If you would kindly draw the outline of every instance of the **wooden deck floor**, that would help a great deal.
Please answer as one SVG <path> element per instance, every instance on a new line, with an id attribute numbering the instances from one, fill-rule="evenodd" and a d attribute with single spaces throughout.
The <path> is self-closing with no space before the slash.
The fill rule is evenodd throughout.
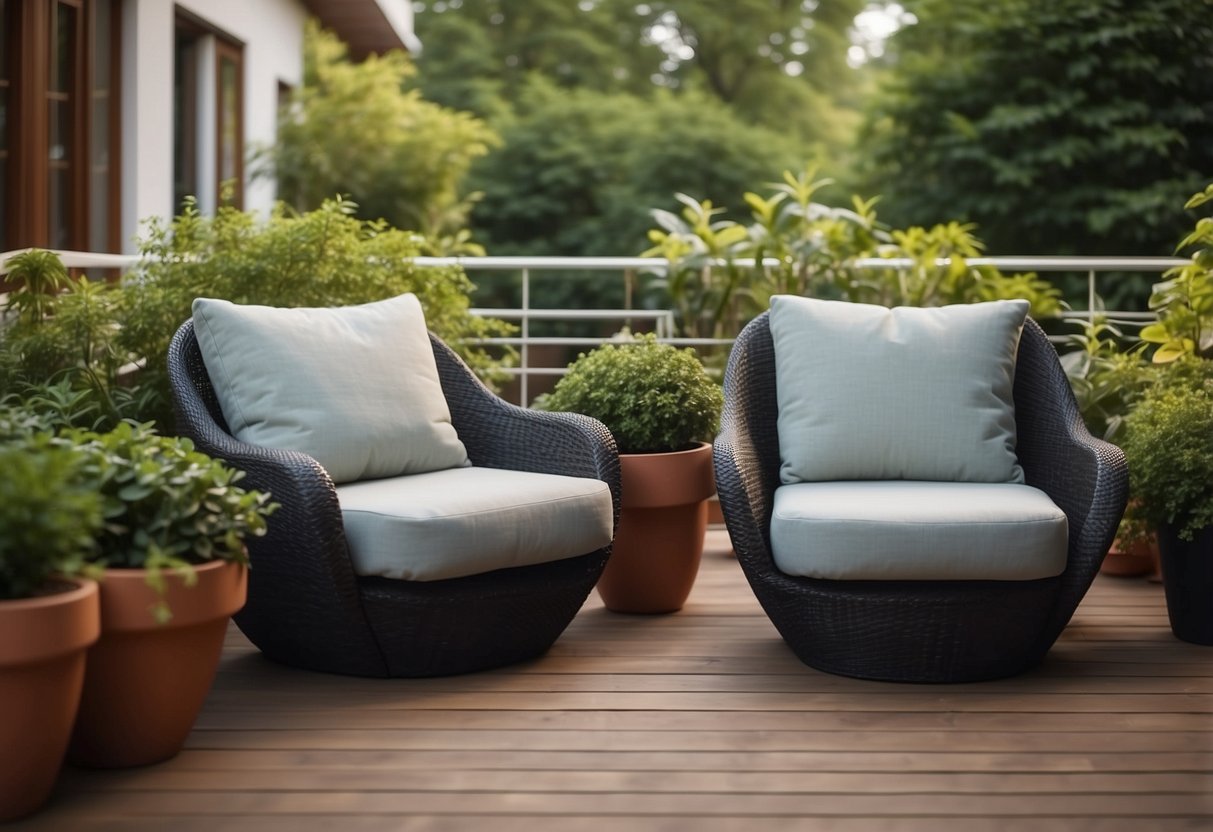
<path id="1" fill-rule="evenodd" d="M 512 832 L 599 830 L 973 830 L 1213 830 L 1213 649 L 1184 644 L 1169 634 L 1160 585 L 1101 577 L 1042 668 L 1013 680 L 960 686 L 909 686 L 844 679 L 805 668 L 785 648 L 754 599 L 721 531 L 711 531 L 700 577 L 686 609 L 664 617 L 619 616 L 605 611 L 595 595 L 548 656 L 517 668 L 453 678 L 413 681 L 366 680 L 295 671 L 264 661 L 233 627 L 216 685 L 184 753 L 163 765 L 123 772 L 66 771 L 50 805 L 32 820 L 12 827 L 45 830 L 486 830 Z"/>

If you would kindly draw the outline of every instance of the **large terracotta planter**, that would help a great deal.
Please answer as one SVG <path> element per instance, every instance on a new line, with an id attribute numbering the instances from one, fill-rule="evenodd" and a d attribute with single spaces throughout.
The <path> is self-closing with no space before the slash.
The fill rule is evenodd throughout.
<path id="1" fill-rule="evenodd" d="M 100 632 L 98 589 L 93 581 L 63 581 L 65 591 L 30 599 L 0 601 L 0 821 L 7 821 L 36 811 L 49 797 L 62 764 L 78 707 L 84 678 L 87 647 L 96 641 Z"/>
<path id="2" fill-rule="evenodd" d="M 161 597 L 147 585 L 143 569 L 108 569 L 101 587 L 102 637 L 90 651 L 80 711 L 67 758 L 74 764 L 107 768 L 145 765 L 168 759 L 180 751 L 209 691 L 219 661 L 229 617 L 243 606 L 247 589 L 247 569 L 239 564 L 217 561 L 197 566 L 197 585 L 187 586 L 177 573 L 166 574 L 166 600 L 173 617 L 165 624 L 157 623 L 151 610 Z"/>
<path id="3" fill-rule="evenodd" d="M 711 444 L 702 443 L 691 450 L 658 454 L 621 454 L 621 514 L 611 556 L 596 588 L 608 609 L 618 612 L 655 614 L 677 611 L 684 605 L 696 577 L 702 553 L 708 513 L 707 501 L 714 491 Z"/>

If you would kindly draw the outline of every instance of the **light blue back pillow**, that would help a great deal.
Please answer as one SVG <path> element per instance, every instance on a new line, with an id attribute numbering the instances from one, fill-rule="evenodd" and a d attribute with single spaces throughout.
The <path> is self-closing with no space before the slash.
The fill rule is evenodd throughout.
<path id="1" fill-rule="evenodd" d="M 779 295 L 771 300 L 770 326 L 774 342 L 781 460 L 780 476 L 783 483 L 847 480 L 916 480 L 974 482 L 1024 482 L 1023 473 L 1016 456 L 1016 430 L 1012 392 L 1018 344 L 1029 306 L 1027 300 L 1001 301 L 934 308 L 886 307 Z"/>

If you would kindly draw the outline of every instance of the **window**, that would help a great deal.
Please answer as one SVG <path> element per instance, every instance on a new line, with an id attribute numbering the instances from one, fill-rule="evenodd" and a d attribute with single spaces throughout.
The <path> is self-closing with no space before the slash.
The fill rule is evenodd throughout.
<path id="1" fill-rule="evenodd" d="M 116 0 L 0 0 L 0 250 L 31 246 L 117 251 L 119 240 L 117 147 L 119 142 L 118 83 L 119 30 L 116 20 Z"/>
<path id="2" fill-rule="evenodd" d="M 200 208 L 208 211 L 220 204 L 243 206 L 244 151 L 243 94 L 243 46 L 182 9 L 177 10 L 174 67 L 174 203 L 178 208 L 187 196 L 197 197 Z"/>

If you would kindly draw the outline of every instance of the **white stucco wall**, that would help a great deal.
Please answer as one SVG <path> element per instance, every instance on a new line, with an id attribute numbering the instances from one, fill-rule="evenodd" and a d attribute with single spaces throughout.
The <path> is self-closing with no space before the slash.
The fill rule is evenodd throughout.
<path id="1" fill-rule="evenodd" d="M 133 252 L 140 222 L 151 216 L 169 217 L 173 211 L 173 89 L 175 21 L 174 4 L 165 0 L 125 0 L 123 7 L 123 62 L 122 223 L 123 251 Z M 257 148 L 274 143 L 279 81 L 296 87 L 301 81 L 303 29 L 307 14 L 299 0 L 178 0 L 177 5 L 244 44 L 244 133 L 246 156 Z M 203 90 L 212 90 L 210 102 L 201 101 L 203 113 L 210 113 L 199 127 L 199 157 L 205 161 L 200 170 L 200 204 L 205 211 L 215 206 L 213 159 L 214 155 L 213 70 L 203 81 Z M 245 162 L 244 207 L 267 212 L 274 198 L 274 184 L 267 179 L 252 179 L 253 167 Z"/>

